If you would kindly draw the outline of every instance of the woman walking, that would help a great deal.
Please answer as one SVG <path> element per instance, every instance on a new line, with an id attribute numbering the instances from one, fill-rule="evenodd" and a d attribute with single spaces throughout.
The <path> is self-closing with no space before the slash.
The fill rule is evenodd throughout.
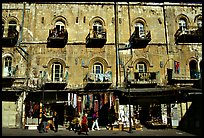
<path id="1" fill-rule="evenodd" d="M 86 132 L 86 135 L 88 135 L 88 124 L 87 115 L 89 114 L 85 113 L 82 118 L 81 125 L 81 132 L 80 130 L 79 134 L 82 132 Z"/>
<path id="2" fill-rule="evenodd" d="M 98 117 L 98 111 L 94 112 L 94 113 L 92 117 L 93 121 L 92 127 L 92 131 L 94 131 L 94 127 L 96 126 L 98 131 L 99 130 L 100 130 L 98 123 L 98 119 L 99 115 Z"/>

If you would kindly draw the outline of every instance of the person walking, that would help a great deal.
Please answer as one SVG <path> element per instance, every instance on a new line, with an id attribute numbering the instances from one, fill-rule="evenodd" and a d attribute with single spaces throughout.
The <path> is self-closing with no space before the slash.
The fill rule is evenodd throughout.
<path id="1" fill-rule="evenodd" d="M 43 131 L 47 133 L 48 132 L 47 127 L 48 123 L 47 120 L 48 122 L 47 117 L 46 113 L 47 115 L 46 110 L 44 110 L 42 114 L 42 119 Z"/>
<path id="2" fill-rule="evenodd" d="M 92 129 L 90 130 L 94 131 L 94 127 L 96 126 L 98 131 L 99 130 L 100 130 L 98 123 L 98 117 L 99 119 L 98 111 L 97 111 L 93 113 L 92 118 L 93 120 Z"/>
<path id="3" fill-rule="evenodd" d="M 58 123 L 59 117 L 57 112 L 55 110 L 53 118 L 54 123 L 55 131 L 56 132 L 58 132 Z"/>
<path id="4" fill-rule="evenodd" d="M 85 113 L 82 117 L 81 126 L 81 131 L 77 134 L 80 134 L 82 132 L 86 132 L 86 135 L 88 135 L 88 124 L 87 115 L 89 114 Z"/>

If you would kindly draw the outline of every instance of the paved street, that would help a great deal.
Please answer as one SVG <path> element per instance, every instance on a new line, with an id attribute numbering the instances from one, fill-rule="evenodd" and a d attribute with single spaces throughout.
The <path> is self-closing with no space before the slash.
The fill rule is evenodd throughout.
<path id="1" fill-rule="evenodd" d="M 105 128 L 101 128 L 101 130 L 99 131 L 91 131 L 88 133 L 88 137 L 89 136 L 197 136 L 192 134 L 191 134 L 175 129 L 151 129 L 143 128 L 143 130 L 137 130 L 133 129 L 131 134 L 126 131 L 112 130 L 106 130 Z M 74 133 L 74 131 L 70 131 L 65 129 L 61 129 L 57 132 L 56 133 L 50 130 L 49 129 L 48 133 L 40 133 L 36 130 L 19 129 L 13 128 L 2 128 L 2 136 L 87 136 L 87 135 L 83 134 L 78 135 L 77 133 Z"/>

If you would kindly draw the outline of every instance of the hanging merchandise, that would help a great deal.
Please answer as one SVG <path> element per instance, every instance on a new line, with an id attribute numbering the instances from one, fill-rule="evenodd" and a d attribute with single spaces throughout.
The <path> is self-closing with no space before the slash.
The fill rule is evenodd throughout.
<path id="1" fill-rule="evenodd" d="M 77 104 L 77 94 L 74 94 L 73 97 L 73 107 L 76 108 Z"/>
<path id="2" fill-rule="evenodd" d="M 102 108 L 104 104 L 103 101 L 103 94 L 100 94 L 100 110 Z"/>
<path id="3" fill-rule="evenodd" d="M 82 97 L 81 96 L 77 96 L 77 109 L 78 113 L 81 113 L 82 111 L 81 104 L 82 106 Z"/>
<path id="4" fill-rule="evenodd" d="M 71 97 L 69 92 L 68 94 L 68 106 L 70 106 L 71 102 Z"/>
<path id="5" fill-rule="evenodd" d="M 112 101 L 112 94 L 110 92 L 109 96 L 109 100 L 110 106 L 109 104 L 109 109 L 111 109 Z"/>
<path id="6" fill-rule="evenodd" d="M 94 112 L 97 112 L 98 110 L 98 106 L 99 108 L 97 97 L 96 97 L 94 101 Z"/>
<path id="7" fill-rule="evenodd" d="M 161 104 L 161 109 L 162 119 L 162 123 L 166 125 L 167 125 L 167 105 L 165 104 Z"/>
<path id="8" fill-rule="evenodd" d="M 89 100 L 90 107 L 88 108 L 92 109 L 93 107 L 93 94 L 89 94 L 89 96 L 90 102 Z"/>
<path id="9" fill-rule="evenodd" d="M 173 103 L 175 104 L 171 104 L 171 114 L 172 116 L 171 117 L 172 127 L 178 127 L 179 125 L 179 123 L 178 118 L 179 120 L 178 115 L 178 107 L 177 103 Z"/>

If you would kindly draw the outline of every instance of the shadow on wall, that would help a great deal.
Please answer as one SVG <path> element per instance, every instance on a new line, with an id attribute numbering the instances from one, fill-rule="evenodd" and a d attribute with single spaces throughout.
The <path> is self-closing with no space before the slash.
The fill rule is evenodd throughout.
<path id="1" fill-rule="evenodd" d="M 201 136 L 202 134 L 202 125 L 203 127 L 202 120 L 202 102 L 201 104 L 202 99 L 200 98 L 203 96 L 197 95 L 199 96 L 195 96 L 190 107 L 189 108 L 186 112 L 185 114 L 179 123 L 179 125 L 178 129 L 182 130 L 189 133 Z"/>

